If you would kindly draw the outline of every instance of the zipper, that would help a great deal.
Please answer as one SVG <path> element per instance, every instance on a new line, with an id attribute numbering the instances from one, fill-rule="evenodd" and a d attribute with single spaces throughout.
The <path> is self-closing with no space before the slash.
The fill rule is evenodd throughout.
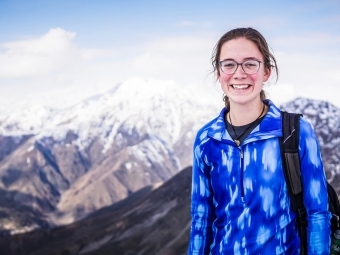
<path id="1" fill-rule="evenodd" d="M 240 171 L 241 169 L 240 174 L 240 187 L 241 197 L 241 201 L 244 202 L 244 179 L 243 181 L 244 177 L 244 155 L 243 151 L 241 147 L 238 147 L 238 148 L 240 152 Z"/>

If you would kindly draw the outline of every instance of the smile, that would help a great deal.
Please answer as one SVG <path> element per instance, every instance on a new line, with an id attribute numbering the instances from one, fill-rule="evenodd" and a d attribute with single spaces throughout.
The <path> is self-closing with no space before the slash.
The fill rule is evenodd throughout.
<path id="1" fill-rule="evenodd" d="M 244 84 L 235 84 L 231 85 L 234 89 L 241 90 L 246 89 L 250 87 L 250 85 Z"/>

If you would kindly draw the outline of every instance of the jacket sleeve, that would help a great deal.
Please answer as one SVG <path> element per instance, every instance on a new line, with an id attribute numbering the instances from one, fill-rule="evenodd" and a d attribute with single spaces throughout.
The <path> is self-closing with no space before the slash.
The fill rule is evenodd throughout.
<path id="1" fill-rule="evenodd" d="M 192 184 L 191 207 L 191 227 L 190 242 L 188 251 L 188 255 L 208 255 L 210 252 L 210 246 L 213 240 L 212 227 L 212 223 L 215 217 L 210 178 L 210 168 L 206 162 L 206 156 L 204 152 L 205 143 L 207 142 L 207 139 L 200 140 L 198 135 L 194 144 L 194 146 L 192 176 Z"/>
<path id="2" fill-rule="evenodd" d="M 303 189 L 304 202 L 307 213 L 307 221 L 308 225 L 307 230 L 307 237 L 308 245 L 307 249 L 309 255 L 320 254 L 329 254 L 330 244 L 330 213 L 328 210 L 328 204 L 327 183 L 317 138 L 311 125 L 304 119 L 300 117 L 300 138 L 299 149 L 301 168 L 301 173 Z"/>

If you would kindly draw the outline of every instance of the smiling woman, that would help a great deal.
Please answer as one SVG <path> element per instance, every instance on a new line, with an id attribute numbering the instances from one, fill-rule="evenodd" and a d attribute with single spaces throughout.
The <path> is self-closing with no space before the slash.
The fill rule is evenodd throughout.
<path id="1" fill-rule="evenodd" d="M 283 171 L 280 147 L 280 139 L 282 135 L 282 120 L 280 111 L 273 102 L 267 99 L 263 90 L 263 83 L 267 81 L 274 70 L 279 73 L 275 57 L 271 54 L 265 38 L 254 28 L 236 28 L 223 35 L 216 45 L 212 61 L 213 67 L 225 95 L 224 100 L 226 105 L 218 117 L 209 122 L 198 131 L 194 145 L 194 154 L 192 180 L 192 195 L 191 214 L 192 218 L 189 255 L 206 254 L 220 255 L 225 254 L 293 254 L 329 254 L 329 239 L 330 235 L 326 180 L 317 140 L 311 125 L 304 119 L 300 117 L 300 144 L 299 151 L 301 166 L 301 176 L 304 187 L 308 187 L 303 194 L 304 203 L 306 207 L 308 224 L 307 251 L 302 248 L 298 229 L 296 225 L 296 213 L 292 210 Z M 318 146 L 312 148 L 308 145 L 311 141 Z"/>

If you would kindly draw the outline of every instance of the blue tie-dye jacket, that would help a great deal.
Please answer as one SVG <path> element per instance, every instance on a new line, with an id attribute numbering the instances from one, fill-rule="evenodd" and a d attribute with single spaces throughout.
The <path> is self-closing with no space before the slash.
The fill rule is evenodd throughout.
<path id="1" fill-rule="evenodd" d="M 228 109 L 223 109 L 218 117 L 207 124 L 199 130 L 194 144 L 194 149 L 191 214 L 192 218 L 190 242 L 188 254 L 192 255 L 243 254 L 262 254 L 266 255 L 281 254 L 299 254 L 300 241 L 295 224 L 296 214 L 292 211 L 283 172 L 279 143 L 279 138 L 282 134 L 280 110 L 269 100 L 263 101 L 270 107 L 268 112 L 261 122 L 250 134 L 238 148 L 226 130 L 223 117 Z M 301 171 L 304 193 L 304 202 L 307 210 L 308 232 L 308 254 L 329 254 L 330 230 L 329 223 L 328 200 L 325 175 L 316 136 L 310 124 L 304 119 L 300 117 L 300 143 L 299 152 L 301 163 Z"/>

